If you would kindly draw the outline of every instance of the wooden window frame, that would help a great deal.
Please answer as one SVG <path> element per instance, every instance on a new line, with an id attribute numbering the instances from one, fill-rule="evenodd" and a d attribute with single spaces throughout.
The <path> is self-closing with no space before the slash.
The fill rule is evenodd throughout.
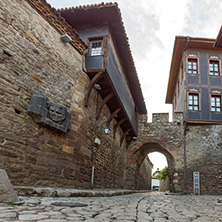
<path id="1" fill-rule="evenodd" d="M 200 103 L 201 99 L 200 101 L 200 92 L 196 91 L 188 91 L 187 96 L 188 100 L 187 98 L 187 107 L 188 111 L 200 111 L 201 104 Z M 189 97 L 190 95 L 197 96 L 197 103 L 198 101 L 197 105 L 195 104 L 194 103 L 194 97 L 192 100 L 192 104 L 190 104 L 190 97 Z M 193 107 L 193 109 L 190 109 L 190 107 Z M 197 107 L 197 109 L 194 109 L 194 107 Z"/>
<path id="2" fill-rule="evenodd" d="M 210 108 L 211 112 L 218 113 L 218 112 L 222 112 L 222 101 L 221 94 L 211 94 L 210 99 Z M 216 100 L 213 102 L 215 102 L 215 106 L 212 106 L 212 98 L 219 98 L 220 100 L 220 104 L 218 107 L 217 104 Z M 219 107 L 220 111 L 217 110 Z M 215 110 L 212 110 L 213 107 Z"/>
<path id="3" fill-rule="evenodd" d="M 88 57 L 101 56 L 105 55 L 104 54 L 104 36 L 98 36 L 96 37 L 91 37 L 87 39 L 87 43 L 88 47 L 87 54 Z M 94 41 L 98 41 L 100 40 L 102 41 L 102 45 L 101 54 L 97 54 L 93 55 L 90 54 L 91 46 L 90 48 L 90 43 Z"/>
<path id="4" fill-rule="evenodd" d="M 208 61 L 208 70 L 209 76 L 217 77 L 221 76 L 221 61 L 219 59 L 209 58 Z M 210 67 L 212 61 L 212 64 L 218 63 L 218 70 L 217 72 L 214 67 L 213 70 L 210 70 Z M 219 73 L 218 74 L 217 76 L 215 73 Z M 215 74 L 212 74 L 211 73 L 211 72 L 214 73 Z"/>
<path id="5" fill-rule="evenodd" d="M 195 56 L 187 56 L 186 61 L 186 71 L 188 74 L 197 75 L 200 73 L 199 70 L 199 58 Z M 196 60 L 196 62 L 197 68 L 195 69 L 189 69 L 189 65 L 188 67 L 189 63 L 189 60 Z M 196 73 L 193 72 L 196 71 Z"/>

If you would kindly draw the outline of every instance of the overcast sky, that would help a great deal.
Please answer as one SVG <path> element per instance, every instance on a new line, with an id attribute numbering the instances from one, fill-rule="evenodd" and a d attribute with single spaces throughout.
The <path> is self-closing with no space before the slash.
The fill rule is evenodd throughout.
<path id="1" fill-rule="evenodd" d="M 216 38 L 221 25 L 222 11 L 222 0 L 138 0 L 116 0 L 122 13 L 123 20 L 129 40 L 130 45 L 144 96 L 148 111 L 149 121 L 151 121 L 151 113 L 168 112 L 172 111 L 171 105 L 165 105 L 165 99 L 174 41 L 176 35 L 199 37 Z M 95 0 L 47 0 L 54 8 L 62 8 L 88 4 L 101 3 L 101 1 Z M 105 0 L 102 2 L 111 2 Z"/>

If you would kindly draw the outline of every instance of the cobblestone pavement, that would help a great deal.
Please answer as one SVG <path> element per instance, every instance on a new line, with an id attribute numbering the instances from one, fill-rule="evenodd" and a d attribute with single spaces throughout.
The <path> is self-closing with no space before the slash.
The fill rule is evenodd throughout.
<path id="1" fill-rule="evenodd" d="M 168 221 L 175 222 L 188 222 L 192 221 L 199 222 L 213 222 L 222 221 L 222 202 L 222 196 L 196 196 L 174 195 L 165 195 L 164 193 L 156 192 L 151 192 L 147 193 L 140 193 L 128 195 L 108 197 L 80 197 L 70 198 L 30 197 L 20 197 L 22 200 L 20 205 L 13 205 L 0 204 L 0 222 L 17 221 L 48 222 L 79 222 L 83 221 L 92 222 L 107 222 L 111 221 L 116 222 L 130 221 L 139 222 L 147 221 L 162 222 Z"/>

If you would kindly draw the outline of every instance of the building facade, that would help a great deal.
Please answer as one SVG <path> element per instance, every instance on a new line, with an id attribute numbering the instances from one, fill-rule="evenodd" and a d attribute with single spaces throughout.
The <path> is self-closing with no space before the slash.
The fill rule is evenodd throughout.
<path id="1" fill-rule="evenodd" d="M 186 37 L 175 37 L 174 53 L 172 61 L 171 70 L 166 100 L 167 103 L 172 103 L 174 112 L 183 112 L 185 116 L 184 117 L 187 122 L 192 123 L 198 122 L 207 123 L 220 122 L 222 118 L 221 111 L 221 94 L 222 90 L 221 73 L 221 62 L 222 50 L 214 47 L 215 39 L 210 39 Z"/>
<path id="2" fill-rule="evenodd" d="M 183 112 L 184 136 L 183 152 L 184 158 L 184 174 L 185 190 L 190 193 L 195 189 L 195 183 L 194 174 L 197 172 L 199 176 L 199 183 L 200 193 L 217 194 L 221 194 L 222 190 L 221 182 L 222 174 L 222 156 L 221 141 L 222 129 L 221 125 L 222 121 L 221 98 L 222 93 L 221 70 L 222 48 L 215 47 L 215 39 L 199 38 L 177 36 L 175 40 L 172 59 L 166 99 L 166 103 L 173 104 L 173 112 Z"/>
<path id="3" fill-rule="evenodd" d="M 138 129 L 137 115 L 147 112 L 124 28 L 117 4 L 108 4 L 94 5 L 84 8 L 84 13 L 101 10 L 105 14 L 111 10 L 113 19 L 120 22 L 120 39 L 109 33 L 116 32 L 111 26 L 102 24 L 97 19 L 98 27 L 92 26 L 88 29 L 84 27 L 83 32 L 77 31 L 78 26 L 71 25 L 53 8 L 43 0 L 18 0 L 7 1 L 3 0 L 0 4 L 0 29 L 2 34 L 0 38 L 0 102 L 1 106 L 0 121 L 0 167 L 6 170 L 13 185 L 61 187 L 66 188 L 124 188 L 126 160 L 126 149 L 132 138 L 137 135 Z M 99 41 L 87 43 L 86 39 L 96 37 L 97 40 L 99 34 Z M 103 130 L 108 127 L 111 131 L 108 136 Z M 125 47 L 121 51 L 117 50 L 123 42 Z M 80 18 L 71 21 L 78 25 Z M 98 55 L 102 50 L 103 54 Z M 103 50 L 100 45 L 104 45 Z M 130 67 L 131 72 L 127 72 Z"/>

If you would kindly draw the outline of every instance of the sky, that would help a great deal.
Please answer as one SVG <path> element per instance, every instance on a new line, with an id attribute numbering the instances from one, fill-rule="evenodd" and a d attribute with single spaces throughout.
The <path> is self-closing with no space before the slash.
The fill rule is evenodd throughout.
<path id="1" fill-rule="evenodd" d="M 152 122 L 152 113 L 160 113 L 165 112 L 172 113 L 172 106 L 165 103 L 166 92 L 172 55 L 175 37 L 179 35 L 195 37 L 216 38 L 221 25 L 222 0 L 135 0 L 116 0 L 119 6 L 130 45 L 141 86 L 148 112 L 148 121 Z M 62 8 L 90 4 L 100 3 L 103 1 L 93 0 L 47 0 L 54 8 Z M 161 169 L 165 167 L 166 163 L 163 163 L 159 168 Z M 161 162 L 158 157 L 156 162 Z M 102 2 L 111 2 L 105 0 Z M 153 161 L 155 167 L 155 161 Z"/>

